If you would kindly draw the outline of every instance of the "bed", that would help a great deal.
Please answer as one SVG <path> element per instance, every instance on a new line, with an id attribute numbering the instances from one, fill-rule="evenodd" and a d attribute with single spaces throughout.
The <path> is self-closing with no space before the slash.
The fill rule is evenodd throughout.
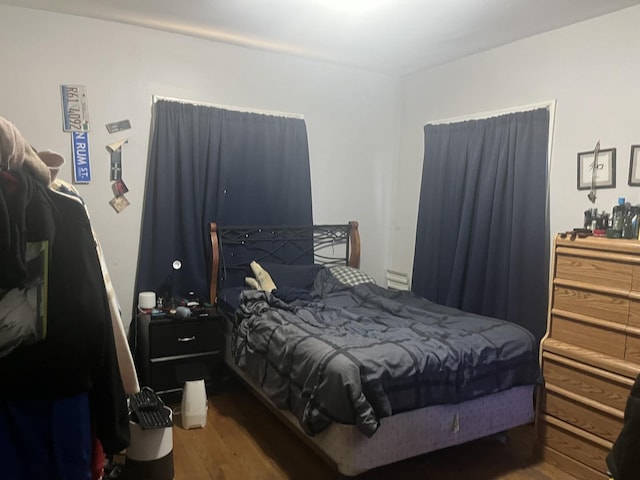
<path id="1" fill-rule="evenodd" d="M 360 241 L 357 221 L 338 225 L 296 226 L 210 226 L 212 253 L 210 297 L 225 317 L 225 363 L 268 407 L 342 474 L 350 477 L 382 465 L 505 431 L 534 420 L 533 392 L 539 379 L 537 345 L 531 333 L 513 324 L 434 304 L 409 293 L 379 287 L 372 278 L 360 270 Z M 255 262 L 278 286 L 272 292 L 249 288 L 244 281 L 256 274 L 250 263 Z"/>

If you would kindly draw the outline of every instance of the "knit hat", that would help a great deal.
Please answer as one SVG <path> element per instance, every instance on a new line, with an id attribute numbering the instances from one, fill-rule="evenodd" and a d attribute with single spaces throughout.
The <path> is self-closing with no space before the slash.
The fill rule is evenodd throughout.
<path id="1" fill-rule="evenodd" d="M 51 182 L 55 181 L 60 168 L 65 162 L 64 157 L 60 154 L 56 152 L 49 150 L 46 150 L 37 152 L 39 157 L 49 169 L 51 177 Z"/>
<path id="2" fill-rule="evenodd" d="M 14 125 L 3 117 L 0 117 L 0 168 L 10 170 L 23 170 L 32 175 L 33 178 L 47 187 L 51 179 L 48 168 Z"/>

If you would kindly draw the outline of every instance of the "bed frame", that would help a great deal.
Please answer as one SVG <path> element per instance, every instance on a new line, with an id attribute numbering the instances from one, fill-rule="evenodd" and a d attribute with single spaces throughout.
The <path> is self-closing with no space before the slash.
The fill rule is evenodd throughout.
<path id="1" fill-rule="evenodd" d="M 311 262 L 327 266 L 336 265 L 346 265 L 356 268 L 360 267 L 360 239 L 357 221 L 351 221 L 346 224 L 334 225 L 288 226 L 220 226 L 214 222 L 210 223 L 210 235 L 212 251 L 210 290 L 210 300 L 212 304 L 216 303 L 219 286 L 224 284 L 227 270 L 248 262 L 247 260 L 254 260 L 259 263 L 264 262 L 291 264 Z M 244 255 L 235 255 L 241 251 Z"/>
<path id="2" fill-rule="evenodd" d="M 307 435 L 291 413 L 277 408 L 255 383 L 232 361 L 230 341 L 225 341 L 225 361 L 230 368 L 266 406 L 342 475 L 353 476 L 374 468 L 440 449 L 499 433 L 533 421 L 534 417 L 533 397 L 534 385 L 519 386 L 502 392 L 453 405 L 435 405 L 383 418 L 377 432 L 368 439 L 354 425 L 334 424 L 313 437 Z M 227 269 L 233 268 L 233 264 L 246 262 L 247 258 L 284 263 L 295 263 L 303 257 L 325 265 L 348 265 L 358 268 L 360 261 L 360 242 L 357 221 L 349 224 L 299 227 L 278 226 L 224 227 L 211 223 L 210 228 L 212 249 L 211 300 L 215 303 L 219 286 L 224 283 Z M 226 337 L 231 334 L 231 323 L 227 318 Z M 240 249 L 250 252 L 249 257 L 238 255 Z"/>

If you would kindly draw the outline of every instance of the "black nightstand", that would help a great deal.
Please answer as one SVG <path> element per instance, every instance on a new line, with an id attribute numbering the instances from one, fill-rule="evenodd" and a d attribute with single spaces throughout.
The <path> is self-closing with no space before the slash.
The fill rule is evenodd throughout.
<path id="1" fill-rule="evenodd" d="M 215 312 L 203 315 L 180 318 L 165 316 L 138 315 L 134 341 L 135 361 L 141 386 L 149 386 L 167 402 L 180 402 L 184 381 L 204 379 L 208 395 L 219 390 L 222 379 L 223 367 L 223 350 L 224 346 L 223 317 Z"/>

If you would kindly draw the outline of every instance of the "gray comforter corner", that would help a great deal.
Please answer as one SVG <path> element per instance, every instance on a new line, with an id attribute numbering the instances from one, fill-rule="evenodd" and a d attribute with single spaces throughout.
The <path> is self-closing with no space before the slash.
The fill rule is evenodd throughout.
<path id="1" fill-rule="evenodd" d="M 258 384 L 279 408 L 290 410 L 298 419 L 303 429 L 310 435 L 320 432 L 332 422 L 355 424 L 367 437 L 375 434 L 381 417 L 430 405 L 457 403 L 517 386 L 535 383 L 539 376 L 536 341 L 529 332 L 515 324 L 468 313 L 431 303 L 408 292 L 394 292 L 369 283 L 347 288 L 324 277 L 324 281 L 316 282 L 314 299 L 285 303 L 269 292 L 247 291 L 241 294 L 240 306 L 236 313 L 232 349 L 236 363 Z"/>

